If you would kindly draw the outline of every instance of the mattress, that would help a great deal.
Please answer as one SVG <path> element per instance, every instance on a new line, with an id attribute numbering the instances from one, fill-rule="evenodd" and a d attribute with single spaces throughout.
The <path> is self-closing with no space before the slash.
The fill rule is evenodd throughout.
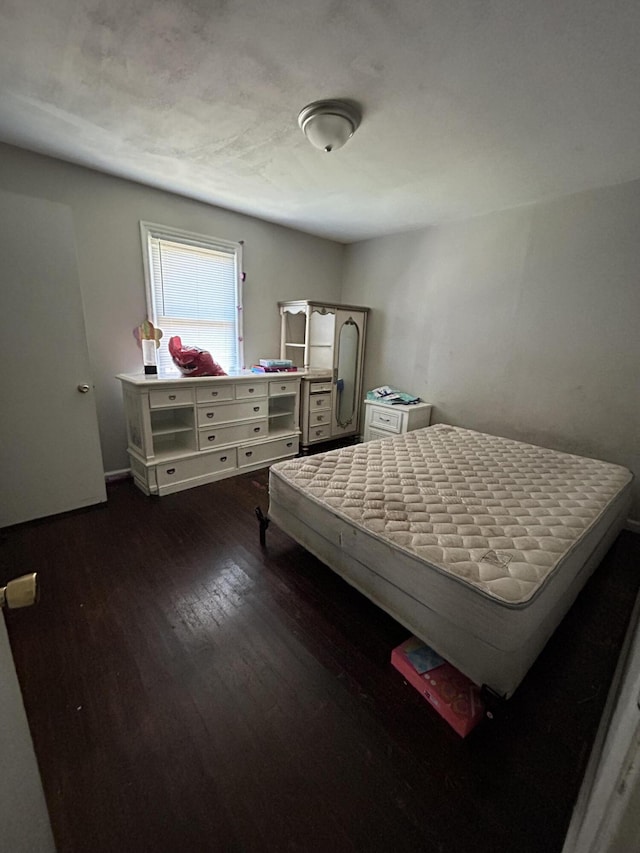
<path id="1" fill-rule="evenodd" d="M 314 456 L 278 463 L 270 468 L 270 518 L 477 683 L 486 684 L 501 695 L 510 696 L 622 526 L 629 505 L 632 474 L 619 466 L 443 424 Z"/>

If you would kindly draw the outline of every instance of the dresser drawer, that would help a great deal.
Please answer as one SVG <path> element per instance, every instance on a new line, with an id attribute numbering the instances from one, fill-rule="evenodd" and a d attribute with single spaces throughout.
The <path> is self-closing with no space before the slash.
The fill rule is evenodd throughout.
<path id="1" fill-rule="evenodd" d="M 389 439 L 392 435 L 387 431 L 366 427 L 364 433 L 363 439 L 365 442 L 379 439 Z"/>
<path id="2" fill-rule="evenodd" d="M 267 382 L 253 382 L 255 383 L 237 384 L 235 387 L 235 398 L 239 400 L 244 399 L 249 399 L 257 397 L 267 397 Z"/>
<path id="3" fill-rule="evenodd" d="M 255 401 L 224 403 L 219 405 L 198 407 L 198 426 L 209 426 L 213 424 L 234 422 L 240 420 L 262 418 L 267 417 L 268 407 L 268 401 L 265 399 L 258 399 Z"/>
<path id="4" fill-rule="evenodd" d="M 234 386 L 231 384 L 222 384 L 217 386 L 211 385 L 198 386 L 196 389 L 196 399 L 197 403 L 202 403 L 234 400 Z"/>
<path id="5" fill-rule="evenodd" d="M 310 426 L 308 438 L 310 443 L 324 441 L 328 441 L 331 437 L 331 432 L 330 423 L 322 426 Z"/>
<path id="6" fill-rule="evenodd" d="M 237 466 L 236 448 L 230 448 L 223 452 L 207 454 L 169 462 L 161 465 L 156 465 L 156 478 L 158 486 L 161 487 L 227 470 L 234 470 Z"/>
<path id="7" fill-rule="evenodd" d="M 269 396 L 289 395 L 296 394 L 298 382 L 291 380 L 283 380 L 281 381 L 273 381 L 269 382 Z"/>
<path id="8" fill-rule="evenodd" d="M 178 388 L 154 389 L 149 391 L 149 404 L 150 408 L 155 408 L 175 406 L 189 405 L 193 404 L 194 396 L 192 387 Z"/>
<path id="9" fill-rule="evenodd" d="M 402 414 L 389 407 L 389 409 L 376 408 L 372 408 L 371 412 L 370 425 L 386 431 L 398 433 L 401 429 L 402 419 Z"/>
<path id="10" fill-rule="evenodd" d="M 309 427 L 312 428 L 330 424 L 330 411 L 325 409 L 326 410 L 311 411 L 309 414 Z"/>
<path id="11" fill-rule="evenodd" d="M 199 446 L 200 450 L 205 450 L 213 447 L 236 443 L 266 436 L 268 433 L 268 420 L 263 420 L 228 426 L 224 426 L 216 429 L 204 430 L 199 430 Z"/>
<path id="12" fill-rule="evenodd" d="M 311 382 L 309 386 L 309 394 L 327 393 L 326 392 L 330 393 L 332 389 L 332 385 L 331 381 L 318 381 L 316 382 Z"/>
<path id="13" fill-rule="evenodd" d="M 238 467 L 249 466 L 273 461 L 279 459 L 294 456 L 298 453 L 299 445 L 299 439 L 297 435 L 292 437 L 279 439 L 274 441 L 268 441 L 258 445 L 247 445 L 238 447 Z"/>
<path id="14" fill-rule="evenodd" d="M 309 395 L 309 407 L 310 411 L 315 411 L 319 409 L 331 409 L 331 392 L 324 392 L 322 393 Z"/>

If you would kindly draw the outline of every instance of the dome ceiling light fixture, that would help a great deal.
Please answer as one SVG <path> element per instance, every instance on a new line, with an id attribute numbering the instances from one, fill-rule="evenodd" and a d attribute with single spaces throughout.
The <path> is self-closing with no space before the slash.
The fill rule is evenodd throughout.
<path id="1" fill-rule="evenodd" d="M 354 104 L 338 100 L 319 100 L 309 104 L 302 109 L 298 116 L 298 122 L 300 127 L 313 146 L 328 153 L 342 147 L 355 132 L 361 122 L 361 113 L 358 107 Z"/>

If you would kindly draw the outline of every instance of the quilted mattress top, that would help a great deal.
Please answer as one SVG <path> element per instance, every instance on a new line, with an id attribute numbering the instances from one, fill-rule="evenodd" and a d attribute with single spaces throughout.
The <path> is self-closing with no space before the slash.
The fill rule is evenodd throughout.
<path id="1" fill-rule="evenodd" d="M 632 479 L 630 472 L 619 466 L 447 425 L 438 425 L 309 457 L 276 463 L 271 473 L 377 538 L 412 554 L 494 598 L 510 604 L 527 603 L 577 542 Z"/>

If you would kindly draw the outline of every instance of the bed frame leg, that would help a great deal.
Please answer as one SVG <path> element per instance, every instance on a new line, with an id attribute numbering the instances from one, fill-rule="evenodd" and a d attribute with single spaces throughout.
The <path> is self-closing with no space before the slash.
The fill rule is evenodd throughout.
<path id="1" fill-rule="evenodd" d="M 260 507 L 256 507 L 255 510 L 256 517 L 258 518 L 259 524 L 260 545 L 264 548 L 266 545 L 266 531 L 269 525 L 270 519 L 262 511 Z"/>
<path id="2" fill-rule="evenodd" d="M 494 720 L 500 717 L 504 710 L 507 700 L 487 685 L 483 684 L 481 688 L 481 696 L 483 700 L 485 708 L 485 715 L 489 720 Z"/>

